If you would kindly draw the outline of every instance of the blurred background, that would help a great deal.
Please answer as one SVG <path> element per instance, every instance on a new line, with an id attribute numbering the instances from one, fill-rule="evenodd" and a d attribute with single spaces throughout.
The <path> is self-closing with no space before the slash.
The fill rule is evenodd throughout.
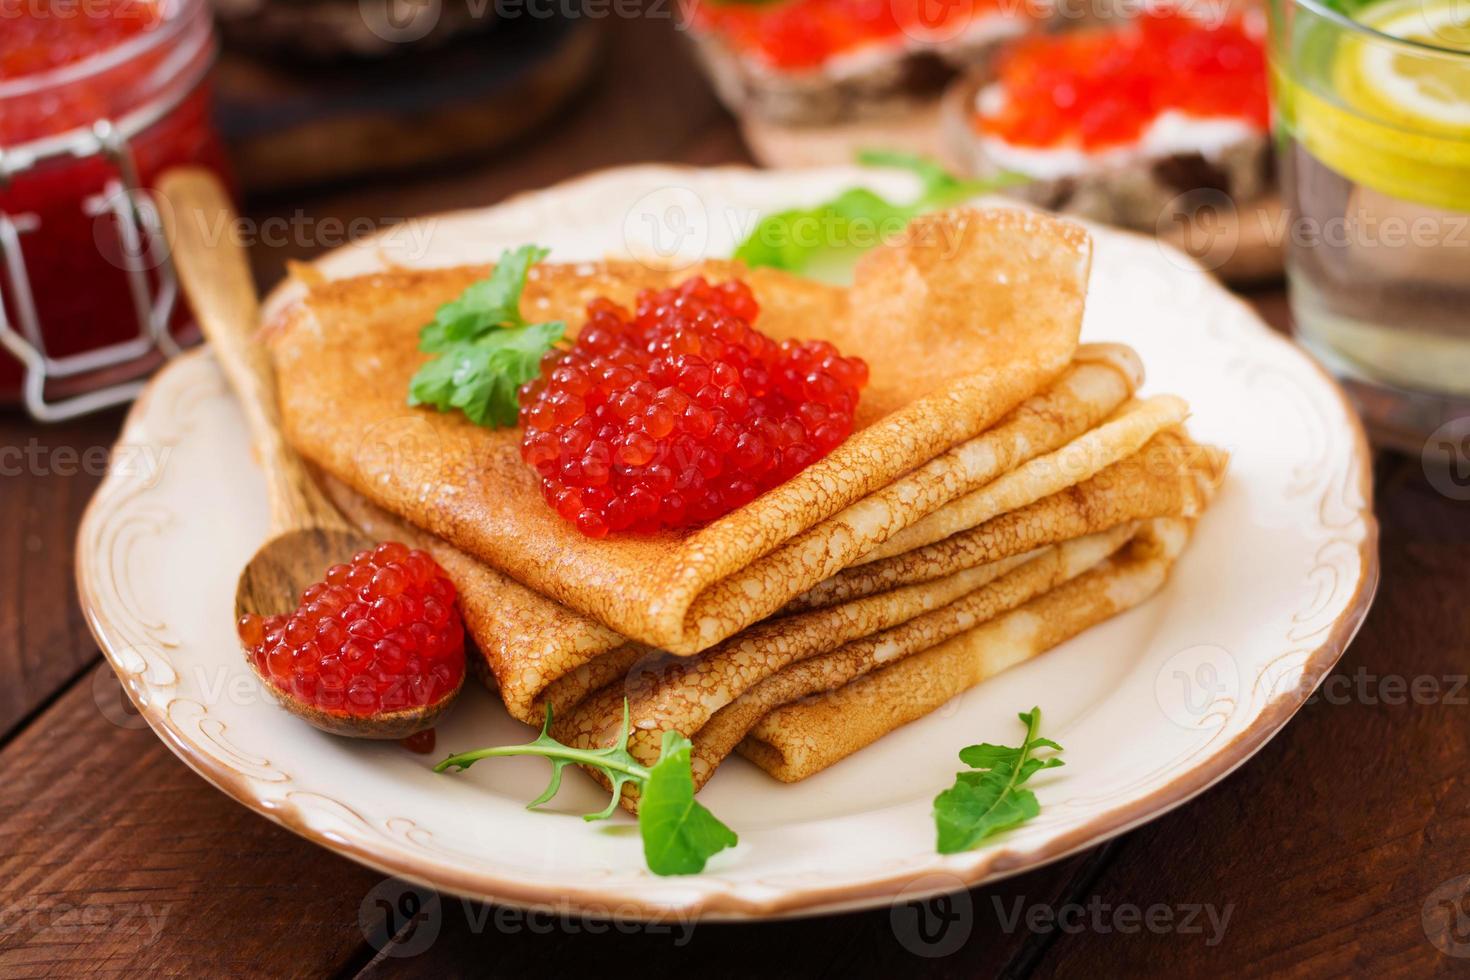
<path id="1" fill-rule="evenodd" d="M 142 377 L 196 339 L 179 299 L 148 186 L 170 165 L 199 162 L 225 175 L 239 196 L 261 285 L 277 281 L 286 265 L 421 213 L 488 203 L 592 169 L 642 161 L 800 166 L 853 162 L 863 150 L 899 152 L 973 183 L 1048 208 L 1161 236 L 1272 309 L 1285 283 L 1299 336 L 1348 385 L 1381 442 L 1417 451 L 1428 435 L 1470 413 L 1470 327 L 1463 312 L 1470 272 L 1470 14 L 1454 0 L 519 0 L 0 0 L 0 342 L 0 400 L 41 421 L 73 417 L 135 397 Z"/>

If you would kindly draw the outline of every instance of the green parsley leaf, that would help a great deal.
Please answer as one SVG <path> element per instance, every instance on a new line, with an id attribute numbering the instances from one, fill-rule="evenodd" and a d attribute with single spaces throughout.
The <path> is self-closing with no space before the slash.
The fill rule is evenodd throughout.
<path id="1" fill-rule="evenodd" d="M 1062 751 L 1056 742 L 1036 735 L 1040 725 L 1040 709 L 1034 706 L 1031 711 L 1018 715 L 1027 730 L 1022 746 L 1012 747 L 983 743 L 962 749 L 959 756 L 972 770 L 957 774 L 954 786 L 938 795 L 934 802 L 938 852 L 948 854 L 972 849 L 986 837 L 1018 825 L 1038 815 L 1041 807 L 1034 793 L 1022 785 L 1039 771 L 1064 765 L 1056 756 L 1037 758 L 1032 753 L 1043 748 Z"/>
<path id="2" fill-rule="evenodd" d="M 520 386 L 538 375 L 542 355 L 565 336 L 566 325 L 561 321 L 527 324 L 520 313 L 519 302 L 530 266 L 546 256 L 549 250 L 529 245 L 504 253 L 490 276 L 469 286 L 458 299 L 439 307 L 434 320 L 420 331 L 419 349 L 437 356 L 425 363 L 410 381 L 408 404 L 431 406 L 443 412 L 459 409 L 475 424 L 496 427 L 514 426 L 518 415 L 517 392 Z"/>
<path id="3" fill-rule="evenodd" d="M 553 768 L 549 786 L 527 807 L 533 809 L 551 800 L 559 791 L 564 768 L 573 763 L 598 770 L 611 782 L 612 792 L 608 806 L 598 813 L 583 815 L 588 822 L 610 817 L 617 807 L 624 786 L 631 783 L 641 791 L 638 819 L 647 866 L 657 875 L 678 875 L 702 872 L 709 857 L 738 843 L 737 835 L 694 799 L 690 742 L 677 732 L 665 732 L 659 758 L 651 768 L 641 765 L 626 748 L 631 732 L 629 708 L 625 699 L 622 729 L 615 745 L 595 750 L 568 747 L 551 736 L 552 708 L 548 704 L 545 722 L 537 739 L 524 745 L 488 748 L 451 756 L 436 766 L 435 772 L 462 771 L 483 758 L 532 755 L 548 758 Z"/>
<path id="4" fill-rule="evenodd" d="M 489 277 L 472 284 L 455 300 L 441 306 L 436 313 L 435 320 L 423 329 L 420 336 L 420 350 L 430 353 L 442 352 L 457 343 L 477 339 L 490 330 L 522 327 L 526 324 L 519 311 L 519 303 L 530 266 L 544 259 L 549 253 L 549 249 L 533 245 L 524 245 L 517 249 L 504 251 Z"/>
<path id="5" fill-rule="evenodd" d="M 912 218 L 923 212 L 940 208 L 1025 180 L 1009 173 L 990 180 L 965 180 L 948 173 L 939 163 L 916 155 L 887 151 L 863 151 L 857 156 L 860 164 L 909 170 L 919 178 L 922 191 L 914 201 L 898 205 L 865 188 L 850 188 L 834 198 L 812 207 L 790 209 L 764 217 L 735 251 L 734 257 L 753 267 L 766 266 L 800 273 L 817 265 L 846 260 L 902 230 Z"/>
<path id="6" fill-rule="evenodd" d="M 647 865 L 657 875 L 693 874 L 703 870 L 709 857 L 738 843 L 737 835 L 694 798 L 691 763 L 691 742 L 677 732 L 665 731 L 659 757 L 642 789 L 639 806 L 639 822 Z"/>

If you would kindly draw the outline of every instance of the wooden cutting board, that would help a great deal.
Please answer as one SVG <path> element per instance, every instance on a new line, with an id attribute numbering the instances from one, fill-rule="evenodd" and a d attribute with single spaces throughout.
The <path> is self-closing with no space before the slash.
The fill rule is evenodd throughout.
<path id="1" fill-rule="evenodd" d="M 305 185 L 324 184 L 378 172 L 399 172 L 449 159 L 479 156 L 506 144 L 551 116 L 582 86 L 599 63 L 601 23 L 589 18 L 526 18 L 498 22 L 490 30 L 437 47 L 375 59 L 319 64 L 288 64 L 241 52 L 226 52 L 217 71 L 216 113 L 245 192 L 267 192 Z"/>

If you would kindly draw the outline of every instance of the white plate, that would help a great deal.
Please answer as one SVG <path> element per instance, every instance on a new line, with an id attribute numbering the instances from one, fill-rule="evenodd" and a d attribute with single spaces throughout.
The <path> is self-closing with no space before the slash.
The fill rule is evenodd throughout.
<path id="1" fill-rule="evenodd" d="M 699 876 L 660 879 L 645 871 L 635 827 L 627 815 L 589 826 L 576 815 L 601 806 L 601 792 L 582 776 L 570 776 L 553 813 L 525 811 L 543 785 L 547 766 L 531 759 L 489 761 L 460 776 L 435 776 L 430 763 L 447 752 L 527 738 L 490 695 L 472 690 L 440 730 L 435 757 L 324 736 L 282 712 L 260 692 L 238 649 L 231 623 L 235 576 L 266 534 L 265 496 L 237 410 L 208 352 L 183 356 L 161 373 L 130 415 L 121 439 L 125 450 L 85 516 L 78 543 L 79 591 L 97 639 L 151 727 L 195 770 L 236 799 L 321 845 L 369 865 L 456 893 L 515 904 L 552 904 L 606 915 L 747 918 L 859 907 L 971 885 L 1039 865 L 1153 818 L 1224 777 L 1284 724 L 1339 656 L 1366 613 L 1378 575 L 1368 453 L 1359 425 L 1338 389 L 1301 353 L 1185 259 L 1146 238 L 1099 229 L 1084 338 L 1131 343 L 1149 368 L 1149 392 L 1176 391 L 1191 401 L 1193 434 L 1233 453 L 1228 479 L 1163 593 L 1143 606 L 999 677 L 807 781 L 780 785 L 738 757 L 725 763 L 700 798 L 742 838 Z M 604 172 L 485 210 L 417 221 L 320 263 L 330 276 L 397 264 L 437 265 L 494 258 L 502 247 L 539 241 L 563 261 L 622 252 L 723 255 L 765 211 L 819 200 L 859 181 L 898 196 L 913 190 L 906 176 L 845 169 L 786 173 L 645 167 Z M 958 748 L 979 741 L 1014 742 L 1016 712 L 1041 705 L 1045 732 L 1066 746 L 1066 766 L 1036 778 L 1041 817 L 969 854 L 935 854 L 929 802 L 954 776 Z"/>

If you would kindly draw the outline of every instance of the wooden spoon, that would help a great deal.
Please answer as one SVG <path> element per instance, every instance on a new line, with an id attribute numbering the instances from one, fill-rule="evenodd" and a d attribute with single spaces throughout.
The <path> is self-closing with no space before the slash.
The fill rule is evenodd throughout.
<path id="1" fill-rule="evenodd" d="M 267 485 L 272 536 L 253 556 L 238 579 L 235 607 L 236 619 L 251 613 L 264 616 L 295 611 L 303 589 L 322 579 L 327 568 L 377 544 L 351 526 L 328 500 L 302 462 L 282 438 L 274 375 L 265 350 L 256 337 L 260 310 L 245 252 L 235 237 L 236 217 L 226 192 L 211 172 L 196 168 L 172 169 L 160 179 L 155 189 L 164 202 L 165 229 L 183 291 L 215 357 L 238 396 Z M 457 695 L 463 684 L 428 706 L 362 715 L 328 711 L 297 698 L 256 669 L 257 674 L 291 712 L 332 734 L 378 739 L 401 739 L 432 726 Z"/>

